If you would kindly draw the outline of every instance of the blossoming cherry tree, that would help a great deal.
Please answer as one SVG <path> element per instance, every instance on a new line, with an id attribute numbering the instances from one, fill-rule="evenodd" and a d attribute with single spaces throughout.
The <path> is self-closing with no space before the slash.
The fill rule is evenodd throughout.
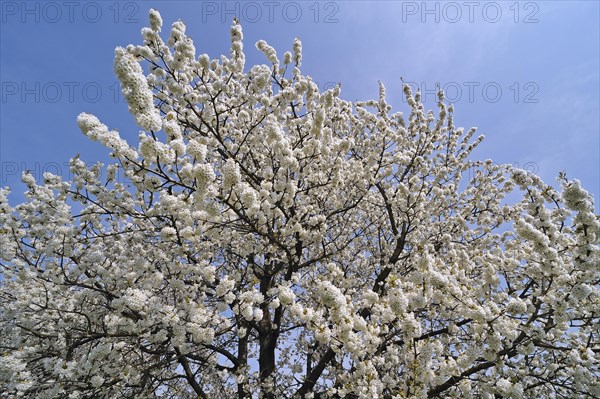
<path id="1" fill-rule="evenodd" d="M 425 111 L 419 94 L 404 86 L 409 113 L 392 113 L 382 84 L 376 100 L 351 103 L 340 98 L 340 86 L 321 93 L 310 77 L 301 74 L 302 50 L 299 39 L 282 58 L 263 40 L 255 45 L 268 59 L 267 65 L 245 66 L 241 25 L 233 21 L 230 57 L 198 56 L 182 22 L 173 23 L 167 42 L 161 38 L 162 19 L 153 9 L 141 45 L 116 49 L 114 66 L 130 111 L 140 129 L 139 144 L 133 146 L 90 114 L 81 113 L 77 122 L 85 135 L 107 147 L 116 162 L 88 166 L 78 157 L 71 159 L 72 182 L 47 172 L 39 183 L 29 173 L 22 176 L 28 188 L 26 203 L 11 207 L 7 189 L 0 190 L 0 353 L 0 398 L 9 398 L 477 398 L 600 398 L 600 271 L 600 224 L 590 195 L 575 181 L 562 176 L 557 190 L 527 171 L 470 158 L 482 138 L 453 124 L 454 111 L 440 92 L 437 112 Z"/>

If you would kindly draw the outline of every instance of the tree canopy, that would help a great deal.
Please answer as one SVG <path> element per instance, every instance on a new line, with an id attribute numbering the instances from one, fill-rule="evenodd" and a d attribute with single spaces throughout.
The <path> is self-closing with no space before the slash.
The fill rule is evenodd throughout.
<path id="1" fill-rule="evenodd" d="M 138 145 L 131 145 L 93 115 L 82 113 L 76 121 L 84 134 L 108 148 L 116 162 L 90 166 L 76 156 L 70 160 L 72 182 L 47 172 L 40 183 L 25 172 L 27 201 L 12 208 L 8 201 L 9 189 L 0 190 L 0 397 L 5 398 L 428 398 L 591 398 L 600 396 L 600 223 L 590 194 L 576 181 L 561 175 L 556 189 L 528 171 L 471 158 L 482 136 L 454 125 L 454 110 L 440 91 L 437 111 L 425 111 L 419 94 L 404 86 L 409 113 L 393 112 L 382 83 L 377 100 L 350 102 L 340 98 L 340 86 L 321 92 L 311 78 L 301 73 L 302 47 L 298 38 L 282 58 L 263 40 L 255 45 L 267 57 L 267 64 L 246 67 L 240 23 L 231 26 L 231 54 L 216 60 L 197 52 L 181 21 L 173 23 L 166 43 L 161 37 L 162 20 L 158 11 L 150 10 L 150 27 L 142 29 L 143 45 L 116 48 L 114 68 L 130 111 L 141 130 Z"/>

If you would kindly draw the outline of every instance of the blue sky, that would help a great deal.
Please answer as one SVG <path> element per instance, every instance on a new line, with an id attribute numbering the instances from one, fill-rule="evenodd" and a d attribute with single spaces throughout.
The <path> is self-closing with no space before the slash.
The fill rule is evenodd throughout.
<path id="1" fill-rule="evenodd" d="M 402 95 L 400 77 L 425 91 L 426 106 L 433 108 L 436 82 L 446 89 L 448 98 L 454 102 L 456 123 L 464 127 L 477 126 L 486 139 L 472 157 L 517 165 L 535 172 L 552 184 L 559 171 L 566 171 L 569 178 L 578 178 L 596 198 L 596 211 L 600 210 L 600 31 L 600 2 L 592 1 L 423 2 L 419 1 L 170 1 L 1 1 L 0 19 L 0 142 L 1 186 L 13 186 L 12 203 L 21 202 L 24 187 L 20 182 L 20 172 L 27 169 L 39 177 L 46 170 L 68 177 L 67 160 L 79 152 L 84 161 L 106 160 L 108 151 L 80 134 L 75 119 L 80 112 L 92 112 L 111 128 L 118 128 L 122 136 L 135 144 L 139 130 L 128 113 L 113 72 L 114 47 L 141 43 L 140 29 L 147 25 L 147 11 L 154 7 L 162 13 L 166 32 L 173 21 L 183 19 L 198 51 L 214 57 L 229 53 L 229 29 L 233 15 L 237 15 L 243 26 L 248 67 L 266 60 L 253 46 L 261 38 L 276 48 L 279 55 L 290 49 L 295 36 L 302 38 L 304 55 L 303 70 L 325 89 L 341 81 L 343 99 L 360 100 L 377 97 L 377 80 L 383 81 L 395 110 L 408 110 Z"/>

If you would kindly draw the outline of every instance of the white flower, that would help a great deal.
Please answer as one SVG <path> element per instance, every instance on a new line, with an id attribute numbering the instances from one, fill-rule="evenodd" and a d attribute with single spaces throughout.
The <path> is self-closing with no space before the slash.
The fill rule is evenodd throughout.
<path id="1" fill-rule="evenodd" d="M 135 288 L 128 288 L 125 294 L 122 299 L 124 304 L 130 309 L 135 311 L 139 311 L 145 308 L 148 304 L 148 296 L 146 292 L 142 290 Z"/>
<path id="2" fill-rule="evenodd" d="M 257 194 L 255 190 L 248 184 L 244 184 L 240 197 L 241 200 L 246 210 L 252 213 L 257 211 L 260 205 L 257 199 Z"/>
<path id="3" fill-rule="evenodd" d="M 156 32 L 160 32 L 162 27 L 163 22 L 160 14 L 157 10 L 153 9 L 150 9 L 149 14 L 150 26 L 151 24 L 151 29 Z"/>
<path id="4" fill-rule="evenodd" d="M 183 140 L 179 139 L 175 139 L 177 140 L 171 140 L 169 144 L 174 151 L 180 156 L 186 153 L 186 146 Z"/>
<path id="5" fill-rule="evenodd" d="M 23 171 L 21 178 L 22 182 L 26 184 L 29 188 L 33 188 L 36 184 L 35 177 L 29 172 L 25 171 L 24 173 Z"/>
<path id="6" fill-rule="evenodd" d="M 85 113 L 80 113 L 77 118 L 77 123 L 79 127 L 82 132 L 93 140 L 97 140 L 98 134 L 108 130 L 106 126 L 99 121 L 97 117 L 91 114 Z"/>
<path id="7" fill-rule="evenodd" d="M 103 145 L 114 150 L 114 156 L 121 157 L 131 160 L 135 160 L 138 156 L 137 152 L 128 145 L 126 141 L 122 139 L 116 130 L 111 131 L 94 116 L 86 113 L 81 113 L 77 119 L 77 123 L 84 134 L 94 141 L 98 141 Z"/>
<path id="8" fill-rule="evenodd" d="M 235 66 L 234 71 L 238 72 L 242 72 L 244 67 L 245 61 L 245 56 L 243 50 L 243 34 L 241 26 L 235 19 L 230 30 L 231 40 L 231 59 L 234 61 L 233 64 Z"/>
<path id="9" fill-rule="evenodd" d="M 293 44 L 294 60 L 296 64 L 296 66 L 300 67 L 301 66 L 302 56 L 302 46 L 301 42 L 299 38 L 295 38 Z"/>
<path id="10" fill-rule="evenodd" d="M 198 162 L 205 162 L 206 159 L 207 149 L 206 145 L 202 144 L 196 140 L 195 139 L 191 139 L 188 144 L 187 147 L 188 153 L 194 157 L 195 157 Z"/>
<path id="11" fill-rule="evenodd" d="M 277 57 L 276 51 L 274 48 L 267 44 L 267 42 L 263 40 L 259 40 L 256 44 L 256 48 L 261 51 L 274 66 L 275 70 L 278 70 L 279 66 L 279 61 Z"/>
<path id="12" fill-rule="evenodd" d="M 173 227 L 167 226 L 169 227 L 164 227 L 161 231 L 161 235 L 166 238 L 171 238 L 175 237 L 177 233 L 175 229 Z"/>
<path id="13" fill-rule="evenodd" d="M 163 128 L 165 132 L 167 135 L 169 141 L 182 139 L 181 126 L 176 122 L 178 121 L 174 118 L 170 119 L 171 118 L 167 118 L 164 122 L 163 124 Z"/>
<path id="14" fill-rule="evenodd" d="M 234 293 L 232 292 L 228 292 L 224 297 L 224 301 L 228 304 L 232 304 L 235 301 L 236 297 Z"/>
<path id="15" fill-rule="evenodd" d="M 104 382 L 105 381 L 104 378 L 96 375 L 92 377 L 90 381 L 93 387 L 97 388 L 101 386 Z"/>
<path id="16" fill-rule="evenodd" d="M 523 389 L 521 384 L 517 383 L 518 384 L 513 384 L 505 378 L 500 378 L 496 383 L 496 388 L 498 393 L 503 397 L 515 399 L 521 399 L 523 394 Z"/>
<path id="17" fill-rule="evenodd" d="M 288 306 L 292 304 L 294 302 L 295 296 L 294 292 L 288 287 L 281 286 L 278 290 L 278 296 L 280 301 L 283 305 Z"/>
<path id="18" fill-rule="evenodd" d="M 371 290 L 368 290 L 364 295 L 365 300 L 368 305 L 372 305 L 376 303 L 379 299 L 379 295 L 375 292 Z"/>
<path id="19" fill-rule="evenodd" d="M 247 305 L 242 306 L 241 309 L 241 314 L 247 321 L 251 321 L 253 320 L 255 316 L 254 309 L 250 306 L 246 304 Z"/>
<path id="20" fill-rule="evenodd" d="M 587 210 L 590 206 L 589 193 L 581 187 L 580 183 L 577 179 L 567 184 L 562 194 L 563 201 L 564 201 L 566 206 L 570 209 L 581 212 Z"/>
<path id="21" fill-rule="evenodd" d="M 571 292 L 571 295 L 577 300 L 583 300 L 587 298 L 593 291 L 592 287 L 590 285 L 582 283 L 583 284 L 578 284 L 574 286 Z"/>
<path id="22" fill-rule="evenodd" d="M 521 314 L 525 312 L 527 308 L 526 304 L 522 299 L 518 298 L 511 298 L 508 303 L 506 308 L 507 312 L 513 313 L 516 314 Z"/>
<path id="23" fill-rule="evenodd" d="M 235 284 L 235 281 L 229 278 L 223 278 L 219 283 L 216 288 L 216 295 L 220 297 L 224 296 L 224 295 L 232 290 Z"/>
<path id="24" fill-rule="evenodd" d="M 280 305 L 280 300 L 279 298 L 275 298 L 269 303 L 269 307 L 273 309 L 274 309 L 278 308 L 281 304 Z"/>
<path id="25" fill-rule="evenodd" d="M 229 158 L 223 165 L 222 169 L 223 179 L 223 189 L 226 191 L 230 190 L 232 187 L 240 182 L 241 178 L 239 167 L 233 159 Z"/>
<path id="26" fill-rule="evenodd" d="M 162 125 L 162 121 L 158 110 L 154 107 L 152 90 L 151 92 L 141 67 L 131 54 L 121 47 L 117 47 L 115 51 L 114 70 L 121 84 L 123 94 L 129 106 L 129 110 L 134 116 L 139 126 L 146 130 L 157 131 L 161 129 Z"/>
<path id="27" fill-rule="evenodd" d="M 346 300 L 340 289 L 335 286 L 329 281 L 323 281 L 318 284 L 318 288 L 317 292 L 323 304 L 327 307 L 333 309 L 339 309 L 346 304 Z"/>
<path id="28" fill-rule="evenodd" d="M 215 174 L 213 169 L 211 165 L 206 163 L 204 164 L 196 164 L 194 167 L 194 171 L 197 182 L 198 187 L 201 189 L 208 187 L 215 179 Z"/>
<path id="29" fill-rule="evenodd" d="M 140 142 L 138 150 L 141 155 L 148 161 L 154 162 L 156 158 L 158 153 L 157 151 L 157 147 L 156 143 L 154 139 L 146 135 L 142 132 L 139 136 L 139 140 Z"/>

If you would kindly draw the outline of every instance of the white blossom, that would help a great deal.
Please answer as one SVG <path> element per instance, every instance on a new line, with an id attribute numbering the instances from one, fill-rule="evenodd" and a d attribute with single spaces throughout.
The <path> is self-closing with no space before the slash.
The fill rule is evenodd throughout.
<path id="1" fill-rule="evenodd" d="M 117 47 L 115 53 L 114 70 L 121 84 L 123 94 L 129 106 L 129 111 L 134 115 L 139 126 L 146 130 L 157 131 L 162 127 L 162 122 L 158 110 L 154 107 L 153 100 L 153 94 L 149 87 L 145 76 L 141 67 L 131 54 L 121 47 Z"/>
<path id="2" fill-rule="evenodd" d="M 278 70 L 279 66 L 279 60 L 277 56 L 276 50 L 271 46 L 267 44 L 267 42 L 263 40 L 259 40 L 256 44 L 256 48 L 262 52 L 273 65 L 275 70 Z"/>
<path id="3" fill-rule="evenodd" d="M 228 159 L 224 164 L 222 169 L 223 177 L 223 190 L 229 190 L 236 184 L 240 183 L 241 177 L 239 167 L 236 162 L 232 159 Z"/>
<path id="4" fill-rule="evenodd" d="M 157 10 L 153 9 L 150 9 L 149 14 L 150 25 L 151 29 L 157 32 L 160 32 L 163 24 L 162 18 L 160 14 Z"/>
<path id="5" fill-rule="evenodd" d="M 302 55 L 302 46 L 301 42 L 299 38 L 295 38 L 294 40 L 293 47 L 294 57 L 294 61 L 297 67 L 301 67 Z"/>

